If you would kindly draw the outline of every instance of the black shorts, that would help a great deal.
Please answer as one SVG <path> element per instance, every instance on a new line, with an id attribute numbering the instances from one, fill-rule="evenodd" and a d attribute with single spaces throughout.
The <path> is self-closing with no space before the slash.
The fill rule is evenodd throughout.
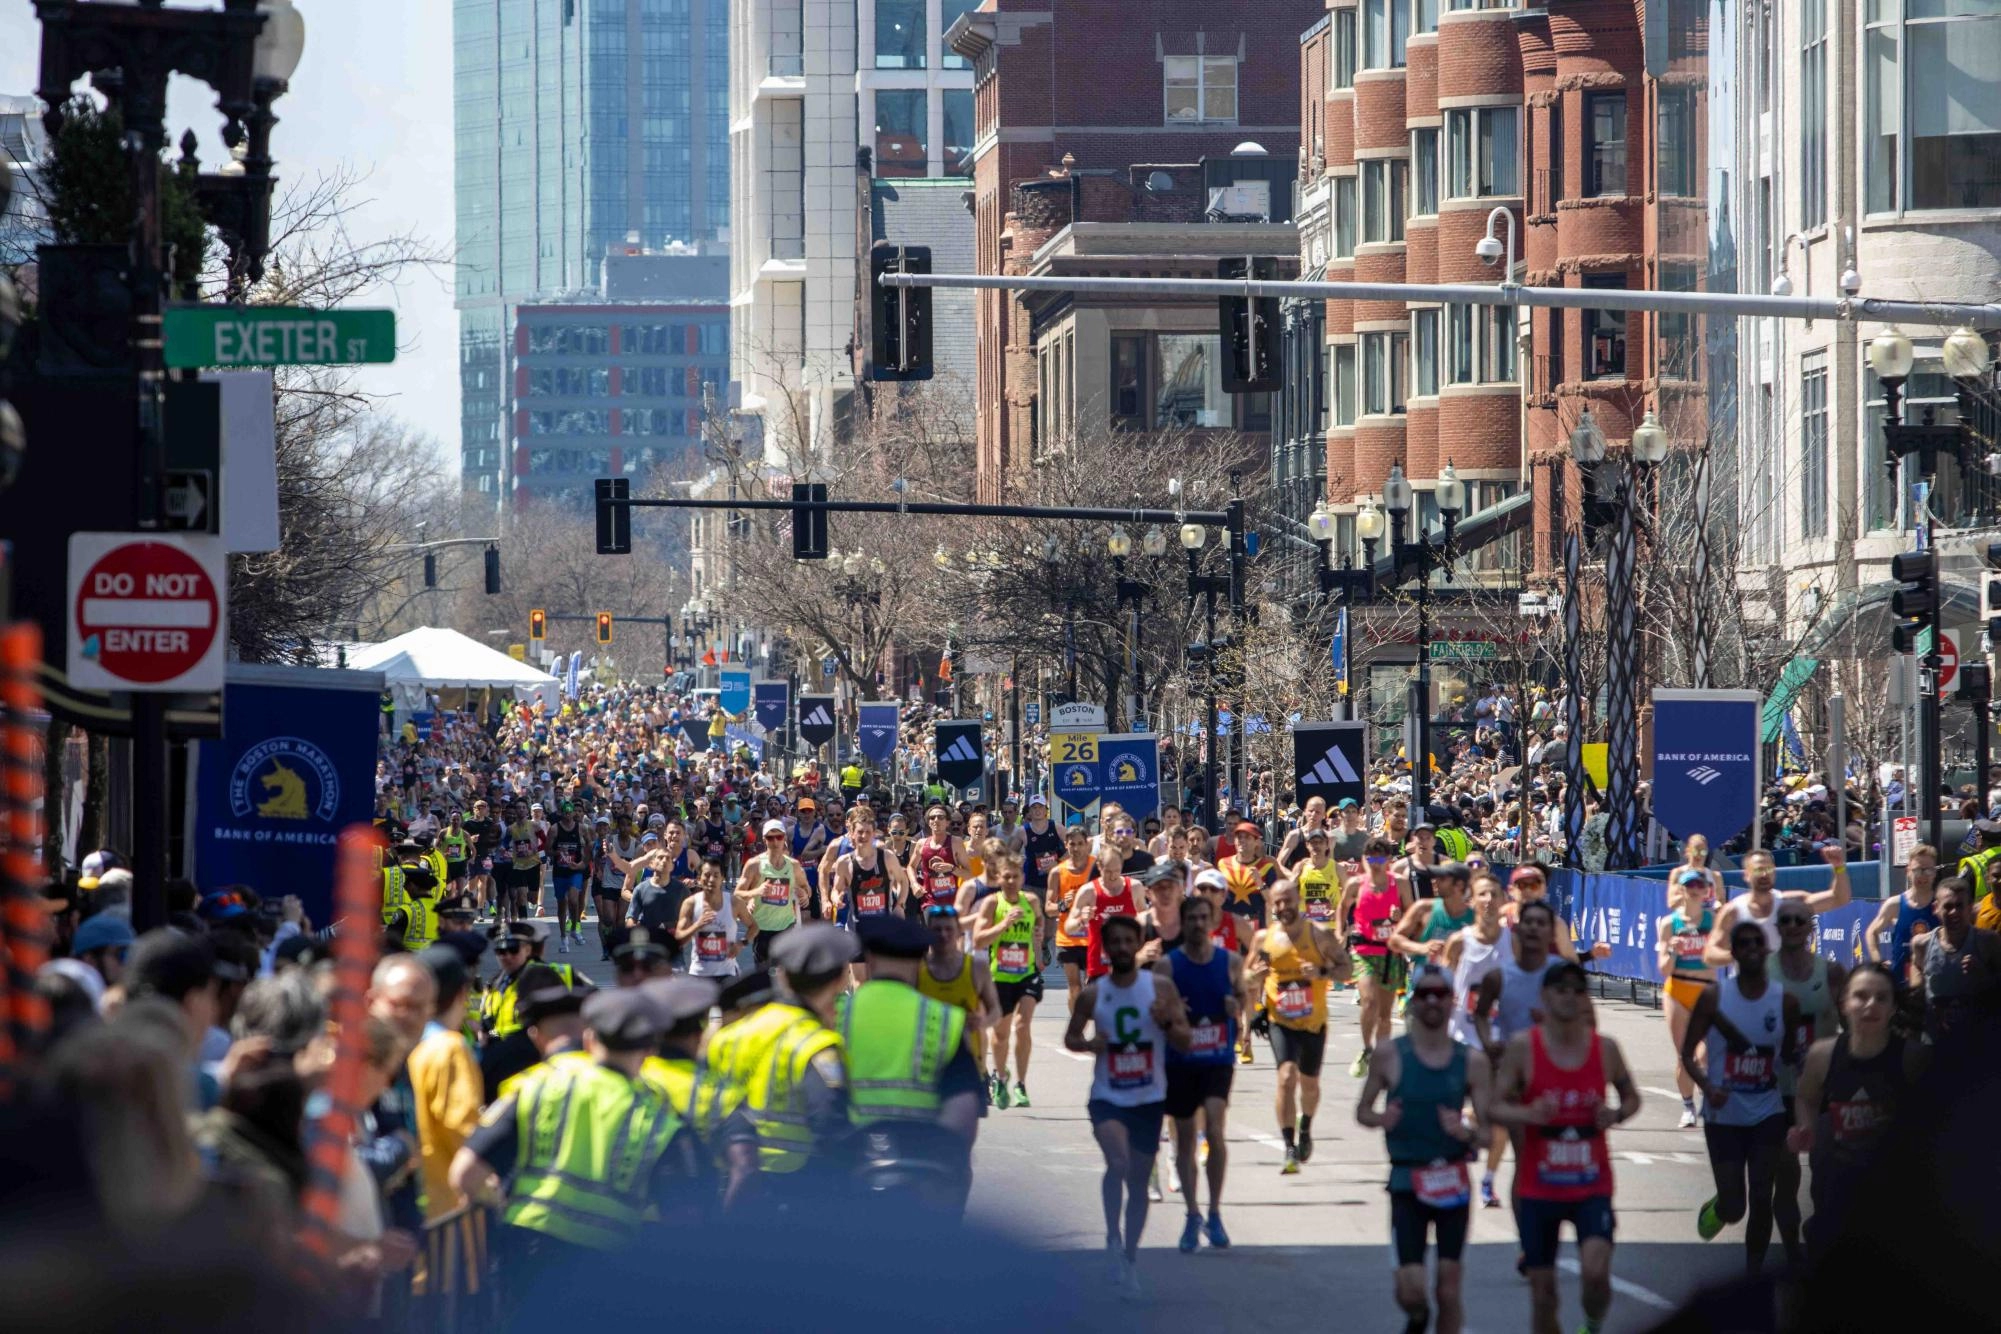
<path id="1" fill-rule="evenodd" d="M 762 967 L 768 966 L 770 951 L 776 940 L 791 928 L 782 928 L 774 930 L 760 930 L 752 942 L 754 960 L 757 966 Z"/>
<path id="2" fill-rule="evenodd" d="M 1059 946 L 1056 952 L 1057 961 L 1064 965 L 1073 965 L 1081 971 L 1086 970 L 1088 965 L 1088 946 Z"/>
<path id="3" fill-rule="evenodd" d="M 1274 1022 L 1270 1028 L 1269 1038 L 1275 1065 L 1295 1064 L 1302 1076 L 1315 1078 L 1319 1076 L 1324 1058 L 1327 1036 L 1325 1028 L 1313 1031 L 1290 1028 Z"/>
<path id="4" fill-rule="evenodd" d="M 1130 1150 L 1136 1157 L 1151 1158 L 1158 1152 L 1166 1105 L 1164 1101 L 1124 1107 L 1098 1098 L 1087 1102 L 1087 1110 L 1093 1127 L 1115 1120 L 1126 1127 Z"/>
<path id="5" fill-rule="evenodd" d="M 1235 1065 L 1233 1056 L 1230 1062 L 1209 1062 L 1169 1061 L 1166 1068 L 1167 1076 L 1166 1114 L 1178 1120 L 1191 1118 L 1211 1099 L 1220 1099 L 1227 1103 L 1232 1088 Z"/>
<path id="6" fill-rule="evenodd" d="M 1514 1205 L 1524 1266 L 1528 1269 L 1549 1269 L 1555 1266 L 1562 1223 L 1569 1222 L 1574 1227 L 1579 1243 L 1594 1237 L 1612 1240 L 1616 1223 L 1610 1195 L 1598 1195 L 1575 1201 L 1553 1201 L 1518 1197 Z"/>
<path id="7" fill-rule="evenodd" d="M 468 864 L 466 860 L 453 860 L 447 859 L 447 880 L 458 880 L 465 876 Z"/>
<path id="8" fill-rule="evenodd" d="M 1014 1014 L 1022 999 L 1026 998 L 1039 1003 L 1044 997 L 1044 982 L 1039 972 L 1018 981 L 1008 981 L 996 980 L 995 985 L 1003 1016 Z"/>
<path id="9" fill-rule="evenodd" d="M 1420 1202 L 1413 1190 L 1393 1190 L 1389 1192 L 1393 1249 L 1398 1267 L 1422 1265 L 1425 1258 L 1428 1235 L 1435 1229 L 1438 1258 L 1442 1261 L 1460 1261 L 1468 1235 L 1470 1220 L 1470 1202 L 1455 1208 L 1439 1208 Z"/>
<path id="10" fill-rule="evenodd" d="M 1709 1158 L 1714 1165 L 1745 1164 L 1760 1153 L 1775 1156 L 1783 1152 L 1786 1130 L 1791 1121 L 1784 1111 L 1751 1125 L 1722 1125 L 1704 1121 L 1704 1136 Z"/>

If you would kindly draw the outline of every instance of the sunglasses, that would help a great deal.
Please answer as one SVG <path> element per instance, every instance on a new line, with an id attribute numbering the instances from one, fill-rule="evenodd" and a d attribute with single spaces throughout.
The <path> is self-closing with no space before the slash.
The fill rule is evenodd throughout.
<path id="1" fill-rule="evenodd" d="M 1811 925 L 1811 918 L 1806 916 L 1781 915 L 1776 920 L 1779 927 L 1806 927 Z"/>
<path id="2" fill-rule="evenodd" d="M 1416 999 L 1420 1001 L 1438 1001 L 1449 1002 L 1452 998 L 1452 990 L 1445 988 L 1427 988 L 1415 989 L 1411 994 Z"/>
<path id="3" fill-rule="evenodd" d="M 766 841 L 784 841 L 786 835 L 779 833 L 771 833 L 763 836 Z"/>
<path id="4" fill-rule="evenodd" d="M 1381 865 L 1386 864 L 1389 859 L 1387 857 L 1378 855 L 1365 856 L 1364 860 L 1367 864 L 1374 865 Z"/>
<path id="5" fill-rule="evenodd" d="M 958 918 L 959 914 L 956 906 L 939 906 L 927 909 L 926 916 L 928 920 L 942 920 Z"/>

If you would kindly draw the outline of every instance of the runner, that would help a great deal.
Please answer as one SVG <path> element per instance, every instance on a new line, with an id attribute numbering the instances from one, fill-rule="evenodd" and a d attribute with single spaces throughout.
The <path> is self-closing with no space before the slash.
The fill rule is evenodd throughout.
<path id="1" fill-rule="evenodd" d="M 1068 1002 L 1073 1013 L 1085 982 L 1090 960 L 1090 939 L 1087 928 L 1070 929 L 1069 915 L 1079 893 L 1096 875 L 1089 835 L 1079 826 L 1072 826 L 1065 831 L 1066 857 L 1051 870 L 1046 900 L 1046 916 L 1054 925 L 1052 930 L 1056 957 L 1064 971 L 1068 989 Z"/>
<path id="2" fill-rule="evenodd" d="M 1301 855 L 1295 870 L 1305 914 L 1316 925 L 1333 929 L 1346 888 L 1339 866 L 1331 858 L 1331 835 L 1322 823 L 1305 830 L 1299 844 Z M 1320 801 L 1316 796 L 1309 803 Z"/>
<path id="3" fill-rule="evenodd" d="M 1455 997 L 1451 1024 L 1455 1040 L 1480 1048 L 1481 1044 L 1473 1026 L 1473 1018 L 1478 989 L 1485 976 L 1499 967 L 1503 952 L 1512 952 L 1508 929 L 1501 920 L 1501 908 L 1505 895 L 1497 876 L 1484 870 L 1471 876 L 1470 901 L 1474 922 L 1453 935 L 1440 962 L 1452 971 Z"/>
<path id="4" fill-rule="evenodd" d="M 1180 911 L 1186 892 L 1183 865 L 1173 862 L 1158 861 L 1135 877 L 1145 889 L 1146 906 L 1139 916 L 1145 940 L 1138 960 L 1142 967 L 1152 967 L 1181 938 Z"/>
<path id="5" fill-rule="evenodd" d="M 1266 895 L 1277 876 L 1276 865 L 1262 850 L 1262 832 L 1254 822 L 1243 820 L 1234 825 L 1235 851 L 1219 858 L 1216 867 L 1228 888 L 1224 909 L 1233 918 L 1236 938 L 1249 944 L 1268 919 Z M 1251 1024 L 1241 1027 L 1239 1038 L 1239 1058 L 1242 1064 L 1252 1064 Z"/>
<path id="6" fill-rule="evenodd" d="M 767 965 L 772 944 L 799 921 L 811 898 L 802 862 L 787 853 L 788 837 L 782 822 L 768 819 L 761 828 L 766 850 L 746 862 L 735 890 L 737 908 L 750 918 L 758 930 L 753 940 L 754 959 L 759 966 Z"/>
<path id="7" fill-rule="evenodd" d="M 850 822 L 849 838 L 854 846 L 835 861 L 831 878 L 831 897 L 837 916 L 845 914 L 850 929 L 859 930 L 859 922 L 869 918 L 901 913 L 911 892 L 909 877 L 897 857 L 886 847 L 877 846 L 874 816 L 864 811 Z M 866 959 L 858 959 L 852 964 L 855 986 L 868 980 Z"/>
<path id="8" fill-rule="evenodd" d="M 1749 1272 L 1759 1272 L 1771 1238 L 1773 1188 L 1787 1128 L 1778 1075 L 1780 1061 L 1792 1059 L 1800 1019 L 1799 1006 L 1768 974 L 1769 953 L 1763 923 L 1747 918 L 1734 924 L 1730 938 L 1736 974 L 1704 992 L 1693 1007 L 1680 1058 L 1704 1095 L 1705 1139 L 1718 1193 L 1698 1210 L 1697 1232 L 1705 1240 L 1713 1239 L 1725 1226 L 1746 1218 L 1745 1242 Z M 1698 1065 L 1697 1050 L 1713 1030 L 1720 1040 L 1707 1043 L 1706 1064 Z"/>
<path id="9" fill-rule="evenodd" d="M 985 957 L 966 953 L 963 927 L 955 907 L 949 903 L 927 908 L 924 921 L 932 934 L 932 945 L 918 974 L 917 989 L 927 997 L 960 1007 L 967 1012 L 966 1033 L 984 1084 L 991 1088 L 986 1066 L 986 1034 L 1000 1018 L 1000 1002 Z"/>
<path id="10" fill-rule="evenodd" d="M 1789 899 L 1803 900 L 1810 912 L 1817 914 L 1847 905 L 1853 894 L 1847 871 L 1845 846 L 1835 843 L 1821 848 L 1821 855 L 1830 867 L 1832 882 L 1829 889 L 1812 893 L 1800 891 L 1776 892 L 1776 868 L 1770 852 L 1756 849 L 1744 855 L 1741 865 L 1747 891 L 1730 899 L 1716 916 L 1705 954 L 1706 961 L 1715 966 L 1729 965 L 1733 957 L 1731 930 L 1739 919 L 1757 924 L 1765 938 L 1767 956 L 1777 951 L 1780 944 L 1775 920 L 1778 901 Z"/>
<path id="11" fill-rule="evenodd" d="M 1906 869 L 1907 888 L 1899 895 L 1884 901 L 1863 938 L 1863 948 L 1868 959 L 1888 965 L 1900 997 L 1909 991 L 1907 972 L 1913 936 L 1921 926 L 1926 933 L 1938 927 L 1935 899 L 1939 860 L 1937 850 L 1929 844 L 1918 844 L 1909 851 Z"/>
<path id="12" fill-rule="evenodd" d="M 529 918 L 540 915 L 541 852 L 539 835 L 534 823 L 516 802 L 513 818 L 507 824 L 503 847 L 507 860 L 507 876 L 505 884 L 499 884 L 501 917 L 508 920 Z"/>
<path id="13" fill-rule="evenodd" d="M 1780 1064 L 1780 1091 L 1788 1127 L 1805 1124 L 1812 1114 L 1802 1117 L 1795 1099 L 1798 1074 L 1813 1043 L 1833 1036 L 1839 1030 L 1838 1001 L 1846 981 L 1846 968 L 1813 950 L 1813 915 L 1800 903 L 1782 901 L 1776 917 L 1782 944 L 1775 963 L 1775 976 L 1798 1009 L 1800 1025 L 1794 1036 L 1792 1058 Z M 1804 1262 L 1799 1202 L 1800 1166 L 1796 1152 L 1789 1149 L 1777 1155 L 1774 1185 L 1774 1218 L 1789 1265 Z"/>
<path id="14" fill-rule="evenodd" d="M 1040 796 L 1031 796 L 1027 803 L 1027 819 L 1017 828 L 1018 848 L 1024 862 L 1024 887 L 1046 906 L 1053 883 L 1053 872 L 1065 855 L 1066 848 L 1063 830 L 1050 820 L 1048 802 Z M 1053 934 L 1058 921 L 1053 913 L 1045 912 L 1042 916 L 1044 937 L 1040 944 L 1042 962 L 1046 964 L 1054 958 Z"/>
<path id="15" fill-rule="evenodd" d="M 1230 1242 L 1220 1217 L 1220 1203 L 1228 1159 L 1226 1114 L 1234 1073 L 1235 1031 L 1241 1021 L 1245 984 L 1241 957 L 1217 947 L 1212 931 L 1221 910 L 1214 899 L 1197 893 L 1181 904 L 1179 943 L 1152 971 L 1172 983 L 1187 1007 L 1191 1038 L 1187 1050 L 1168 1050 L 1165 1114 L 1172 1118 L 1177 1172 L 1187 1214 L 1178 1247 L 1184 1254 L 1195 1252 L 1204 1230 L 1213 1249 L 1228 1249 Z M 1206 1149 L 1209 1210 L 1206 1226 L 1198 1208 L 1198 1133 Z"/>
<path id="16" fill-rule="evenodd" d="M 1468 899 L 1470 869 L 1462 862 L 1443 862 L 1431 871 L 1435 897 L 1419 899 L 1406 908 L 1389 938 L 1390 949 L 1412 960 L 1409 967 L 1415 968 L 1419 960 L 1442 965 L 1452 942 L 1459 932 L 1475 924 L 1476 914 Z"/>
<path id="17" fill-rule="evenodd" d="M 1312 1154 L 1311 1122 L 1320 1102 L 1320 1075 L 1327 1039 L 1326 984 L 1329 977 L 1347 978 L 1353 969 L 1349 955 L 1334 934 L 1309 922 L 1300 912 L 1297 882 L 1284 879 L 1269 893 L 1273 923 L 1252 937 L 1249 972 L 1250 986 L 1262 989 L 1268 1034 L 1277 1071 L 1276 1112 L 1286 1154 L 1280 1174 L 1295 1175 Z"/>
<path id="18" fill-rule="evenodd" d="M 1698 866 L 1681 868 L 1672 875 L 1669 895 L 1674 904 L 1673 911 L 1657 923 L 1657 965 L 1663 978 L 1662 1004 L 1676 1057 L 1675 1077 L 1683 1108 L 1678 1127 L 1686 1130 L 1698 1124 L 1692 1078 L 1679 1060 L 1690 1015 L 1697 1000 L 1714 981 L 1714 970 L 1704 956 L 1714 921 L 1709 874 Z"/>
<path id="19" fill-rule="evenodd" d="M 502 837 L 502 823 L 492 818 L 487 800 L 475 800 L 472 817 L 464 822 L 465 829 L 473 838 L 473 861 L 470 868 L 471 889 L 476 897 L 477 906 L 484 912 L 489 906 L 498 907 L 498 892 L 496 885 L 495 855 Z"/>
<path id="20" fill-rule="evenodd" d="M 964 839 L 951 833 L 951 813 L 941 804 L 933 804 L 924 812 L 928 835 L 916 845 L 911 865 L 918 892 L 917 905 L 919 912 L 935 906 L 951 906 L 955 904 L 960 878 L 972 874 Z"/>
<path id="21" fill-rule="evenodd" d="M 466 889 L 467 874 L 474 846 L 474 836 L 466 829 L 461 811 L 454 807 L 446 826 L 438 835 L 436 845 L 446 858 L 446 875 L 449 894 L 455 897 Z"/>
<path id="22" fill-rule="evenodd" d="M 1275 861 L 1281 873 L 1296 876 L 1300 875 L 1299 866 L 1308 858 L 1308 843 L 1314 834 L 1327 832 L 1327 802 L 1323 796 L 1315 795 L 1308 798 L 1300 814 L 1299 822 L 1287 835 L 1276 854 Z"/>
<path id="23" fill-rule="evenodd" d="M 1095 1056 L 1094 1077 L 1088 1110 L 1105 1164 L 1101 1187 L 1110 1280 L 1128 1300 L 1144 1296 L 1135 1262 L 1149 1207 L 1147 1187 L 1159 1146 L 1168 1085 L 1162 1047 L 1187 1052 L 1193 1041 L 1187 1014 L 1173 980 L 1136 967 L 1142 931 L 1130 913 L 1117 913 L 1093 921 L 1095 949 L 1103 949 L 1107 969 L 1086 986 L 1066 1028 L 1065 1049 Z"/>
<path id="24" fill-rule="evenodd" d="M 1030 1104 L 1025 1082 L 1030 1057 L 1032 1018 L 1044 990 L 1039 954 L 1041 931 L 1037 898 L 1024 892 L 1022 860 L 1010 851 L 994 851 L 987 856 L 986 876 L 997 891 L 980 903 L 980 924 L 974 932 L 974 948 L 987 951 L 989 968 L 1000 1011 L 993 1031 L 992 1094 L 995 1106 L 1006 1110 L 1011 1102 L 1026 1109 Z M 1011 1038 L 1014 1052 L 1015 1079 L 1011 1095 L 1007 1079 Z"/>
<path id="25" fill-rule="evenodd" d="M 579 825 L 574 805 L 566 801 L 560 808 L 557 823 L 548 834 L 548 848 L 552 872 L 552 885 L 558 922 L 558 952 L 567 953 L 573 940 L 580 946 L 584 943 L 581 930 L 584 902 L 584 884 L 589 871 L 585 831 Z"/>
<path id="26" fill-rule="evenodd" d="M 1431 1318 L 1425 1292 L 1425 1255 L 1429 1236 L 1435 1232 L 1439 1259 L 1435 1282 L 1439 1334 L 1459 1334 L 1463 1321 L 1461 1258 L 1470 1226 L 1471 1192 L 1467 1161 L 1475 1155 L 1488 1105 L 1492 1071 L 1484 1053 L 1455 1041 L 1450 1031 L 1455 985 L 1443 968 L 1428 962 L 1415 965 L 1411 991 L 1412 1005 L 1407 1034 L 1384 1046 L 1372 1062 L 1355 1111 L 1359 1125 L 1384 1130 L 1391 1168 L 1388 1184 L 1393 1245 L 1396 1256 L 1395 1295 L 1407 1318 L 1407 1334 L 1423 1334 Z M 1475 1115 L 1470 1123 L 1463 1114 L 1469 1102 Z M 1387 1103 L 1377 1111 L 1377 1097 L 1387 1093 Z"/>
<path id="27" fill-rule="evenodd" d="M 1480 981 L 1474 1004 L 1473 1024 L 1476 1041 L 1498 1070 L 1512 1040 L 1527 1032 L 1537 1021 L 1544 980 L 1548 973 L 1564 961 L 1552 953 L 1549 943 L 1559 928 L 1553 907 L 1539 899 L 1520 906 L 1517 922 L 1506 937 L 1512 948 L 1498 951 L 1498 964 Z M 1497 1133 L 1490 1136 L 1488 1161 L 1481 1183 L 1482 1207 L 1499 1207 L 1493 1184 L 1500 1162 L 1512 1140 L 1519 1164 L 1528 1161 L 1521 1156 L 1522 1146 L 1519 1135 Z M 1514 1183 L 1518 1189 L 1523 1172 L 1518 1169 Z M 1497 1128 L 1506 1125 L 1497 1118 Z"/>
<path id="28" fill-rule="evenodd" d="M 795 806 L 795 819 L 787 832 L 791 856 L 801 863 L 807 883 L 807 905 L 817 905 L 819 887 L 817 882 L 818 868 L 828 844 L 835 839 L 834 828 L 821 818 L 817 802 L 810 796 L 801 796 Z"/>
<path id="29" fill-rule="evenodd" d="M 1525 1270 L 1531 1286 L 1533 1334 L 1558 1334 L 1559 1299 L 1555 1268 L 1562 1224 L 1569 1221 L 1577 1235 L 1585 1334 L 1599 1334 L 1610 1306 L 1614 1178 L 1605 1131 L 1636 1116 L 1642 1101 L 1617 1042 L 1598 1033 L 1589 1022 L 1588 977 L 1577 963 L 1556 959 L 1539 976 L 1539 1018 L 1508 1038 L 1496 1078 L 1491 1117 L 1521 1137 L 1515 1208 Z M 1538 912 L 1525 907 L 1516 934 L 1527 945 L 1527 930 L 1534 929 L 1540 954 L 1554 925 L 1554 913 L 1544 904 Z M 1608 1083 L 1619 1094 L 1616 1109 L 1604 1099 Z"/>
<path id="30" fill-rule="evenodd" d="M 1408 971 L 1403 956 L 1392 952 L 1389 941 L 1397 922 L 1411 908 L 1412 896 L 1409 881 L 1391 875 L 1389 863 L 1395 849 L 1386 839 L 1372 839 L 1363 857 L 1364 875 L 1352 885 L 1342 904 L 1343 929 L 1358 962 L 1357 984 L 1360 995 L 1361 1047 L 1348 1072 L 1356 1079 L 1365 1076 L 1374 1047 L 1390 1035 L 1395 995 L 1402 989 Z"/>
<path id="31" fill-rule="evenodd" d="M 1722 875 L 1710 865 L 1710 848 L 1706 835 L 1694 833 L 1683 843 L 1683 862 L 1670 873 L 1669 880 L 1668 907 L 1677 911 L 1682 905 L 1682 896 L 1679 889 L 1683 882 L 1683 877 L 1692 873 L 1701 883 L 1705 892 L 1702 907 L 1713 909 L 1723 902 L 1725 885 Z"/>
<path id="32" fill-rule="evenodd" d="M 594 821 L 595 845 L 591 878 L 599 929 L 602 960 L 610 960 L 610 934 L 619 928 L 624 918 L 623 898 L 624 864 L 639 852 L 636 838 L 627 844 L 615 830 L 612 816 L 600 813 Z"/>
<path id="33" fill-rule="evenodd" d="M 1078 890 L 1070 905 L 1066 923 L 1072 937 L 1082 934 L 1088 939 L 1086 975 L 1093 979 L 1104 975 L 1109 966 L 1102 947 L 1100 923 L 1104 917 L 1114 915 L 1137 917 L 1138 882 L 1123 874 L 1123 855 L 1117 844 L 1108 839 L 1099 843 L 1095 856 L 1098 875 Z"/>
<path id="34" fill-rule="evenodd" d="M 739 974 L 736 905 L 734 896 L 726 892 L 724 869 L 718 861 L 704 862 L 698 878 L 698 893 L 683 901 L 675 931 L 676 944 L 688 951 L 688 973 L 697 976 L 732 978 Z"/>

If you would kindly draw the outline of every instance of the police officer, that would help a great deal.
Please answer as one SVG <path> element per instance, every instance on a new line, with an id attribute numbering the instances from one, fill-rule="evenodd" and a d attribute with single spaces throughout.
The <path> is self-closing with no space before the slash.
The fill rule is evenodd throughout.
<path id="1" fill-rule="evenodd" d="M 517 983 L 516 1016 L 524 1026 L 520 1031 L 492 1040 L 480 1049 L 479 1058 L 485 1101 L 490 1102 L 507 1095 L 525 1074 L 534 1072 L 543 1062 L 566 1059 L 588 1061 L 583 1048 L 581 1008 L 589 990 L 570 988 L 549 966 L 533 962 L 524 968 Z"/>
<path id="2" fill-rule="evenodd" d="M 434 942 L 438 933 L 435 895 L 440 883 L 420 843 L 406 840 L 396 846 L 397 866 L 384 868 L 383 922 L 391 938 L 409 952 L 417 952 Z"/>
<path id="3" fill-rule="evenodd" d="M 859 761 L 851 757 L 850 762 L 840 771 L 840 785 L 844 798 L 852 803 L 862 791 L 866 781 L 866 771 Z"/>
<path id="4" fill-rule="evenodd" d="M 714 1167 L 723 1175 L 721 1198 L 724 1209 L 734 1205 L 758 1170 L 758 1134 L 745 1106 L 745 1092 L 702 1059 L 701 1047 L 711 1011 L 718 1002 L 720 989 L 712 979 L 674 975 L 648 981 L 640 988 L 659 1010 L 664 1026 L 657 1054 L 647 1059 L 642 1076 L 662 1088 L 677 1113 L 688 1123 L 702 1147 L 703 1167 Z"/>
<path id="5" fill-rule="evenodd" d="M 577 983 L 578 975 L 569 963 L 551 963 L 544 958 L 549 935 L 547 927 L 533 920 L 516 920 L 508 923 L 507 932 L 527 939 L 531 961 L 542 963 L 556 971 L 563 978 L 565 985 L 574 987 Z"/>
<path id="6" fill-rule="evenodd" d="M 800 1198 L 820 1170 L 828 1167 L 835 1148 L 849 1133 L 847 1076 L 834 1020 L 854 951 L 854 936 L 829 924 L 811 923 L 786 932 L 773 948 L 772 962 L 778 971 L 770 1002 L 716 1032 L 709 1045 L 709 1063 L 719 1074 L 743 1087 L 759 1141 L 760 1187 L 777 1203 Z"/>
<path id="7" fill-rule="evenodd" d="M 651 979 L 668 977 L 671 973 L 672 957 L 666 944 L 645 927 L 635 926 L 615 934 L 610 952 L 614 963 L 617 985 L 624 987 L 636 986 Z"/>
<path id="8" fill-rule="evenodd" d="M 2001 856 L 2001 822 L 1985 819 L 1973 821 L 1972 829 L 1978 841 L 1976 850 L 1960 860 L 1957 873 L 1972 880 L 1974 901 L 1982 899 L 1996 887 L 1996 859 Z"/>
<path id="9" fill-rule="evenodd" d="M 489 1042 L 520 1032 L 525 1024 L 518 1011 L 520 977 L 530 963 L 537 962 L 533 955 L 535 923 L 512 922 L 492 929 L 493 949 L 502 970 L 487 987 L 480 1001 L 480 1027 Z"/>
<path id="10" fill-rule="evenodd" d="M 651 1206 L 666 1225 L 693 1223 L 701 1208 L 694 1137 L 659 1089 L 639 1075 L 663 1028 L 657 1005 L 634 989 L 593 992 L 581 1007 L 588 1062 L 544 1063 L 490 1108 L 449 1167 L 449 1184 L 470 1199 L 503 1210 L 495 1244 L 506 1258 L 502 1269 L 523 1295 L 545 1294 L 571 1274 L 602 1273 L 603 1255 L 634 1249 Z"/>

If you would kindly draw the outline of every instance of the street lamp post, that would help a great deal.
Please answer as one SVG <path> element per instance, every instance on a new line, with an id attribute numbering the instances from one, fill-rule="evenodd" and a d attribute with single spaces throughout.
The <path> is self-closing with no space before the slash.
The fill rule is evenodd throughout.
<path id="1" fill-rule="evenodd" d="M 1188 591 L 1191 598 L 1201 597 L 1204 603 L 1205 635 L 1200 654 L 1205 670 L 1204 736 L 1206 742 L 1203 766 L 1203 799 L 1207 808 L 1204 822 L 1215 819 L 1218 812 L 1217 780 L 1219 736 L 1218 683 L 1216 632 L 1216 595 L 1227 588 L 1227 578 L 1204 574 L 1199 569 L 1200 553 L 1208 535 L 1203 525 L 1191 522 L 1180 525 L 1178 539 L 1186 557 Z"/>
<path id="2" fill-rule="evenodd" d="M 1625 870 L 1640 862 L 1641 844 L 1638 793 L 1638 726 L 1637 681 L 1640 663 L 1636 616 L 1636 511 L 1645 502 L 1648 470 L 1666 458 L 1666 433 L 1650 410 L 1630 438 L 1629 457 L 1618 478 L 1618 515 L 1612 559 L 1608 564 L 1608 734 L 1608 869 Z"/>
<path id="3" fill-rule="evenodd" d="M 1382 512 L 1369 501 L 1356 516 L 1356 532 L 1365 549 L 1364 569 L 1355 570 L 1351 551 L 1341 551 L 1338 569 L 1335 564 L 1335 521 L 1324 500 L 1314 510 L 1308 521 L 1309 531 L 1322 548 L 1316 570 L 1320 591 L 1325 599 L 1339 591 L 1343 612 L 1352 607 L 1358 592 L 1364 602 L 1374 597 L 1373 574 L 1375 545 L 1382 539 L 1385 521 Z M 1339 640 L 1340 659 L 1337 664 L 1341 691 L 1344 697 L 1341 706 L 1352 713 L 1349 701 L 1353 699 L 1352 665 L 1353 628 L 1351 624 Z"/>
<path id="4" fill-rule="evenodd" d="M 1454 532 L 1465 503 L 1464 486 L 1449 461 L 1437 480 L 1435 495 L 1445 535 L 1443 551 L 1435 551 L 1422 539 L 1407 544 L 1404 537 L 1407 522 L 1413 527 L 1414 493 L 1399 465 L 1393 465 L 1382 492 L 1390 523 L 1393 582 L 1400 579 L 1406 562 L 1417 566 L 1417 678 L 1407 706 L 1415 710 L 1414 753 L 1409 756 L 1412 783 L 1410 802 L 1413 820 L 1419 820 L 1428 801 L 1431 690 L 1428 611 L 1428 592 L 1432 567 L 1436 565 L 1450 582 Z"/>

